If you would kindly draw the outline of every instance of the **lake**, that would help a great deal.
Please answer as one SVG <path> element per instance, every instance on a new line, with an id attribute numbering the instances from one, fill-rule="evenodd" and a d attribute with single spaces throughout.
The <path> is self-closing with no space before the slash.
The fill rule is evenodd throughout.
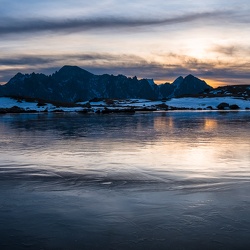
<path id="1" fill-rule="evenodd" d="M 0 249 L 161 249 L 250 249 L 250 111 L 235 112 L 189 111 L 187 112 L 161 112 L 126 114 L 110 114 L 106 115 L 66 113 L 62 114 L 24 114 L 0 116 Z"/>

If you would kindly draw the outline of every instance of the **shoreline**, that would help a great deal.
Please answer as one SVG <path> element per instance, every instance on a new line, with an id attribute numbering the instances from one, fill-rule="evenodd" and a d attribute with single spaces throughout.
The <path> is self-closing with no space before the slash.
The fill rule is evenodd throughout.
<path id="1" fill-rule="evenodd" d="M 250 110 L 250 100 L 241 98 L 227 97 L 200 98 L 194 97 L 172 98 L 173 99 L 155 101 L 143 99 L 128 99 L 124 100 L 108 99 L 101 99 L 75 103 L 59 103 L 41 102 L 41 100 L 31 100 L 2 97 L 0 99 L 0 114 L 23 113 L 62 113 L 73 112 L 85 114 L 89 114 L 93 113 L 98 114 L 123 113 L 148 112 L 159 112 L 166 111 L 164 112 L 179 111 L 246 111 Z"/>
<path id="2" fill-rule="evenodd" d="M 0 112 L 0 116 L 3 115 L 8 115 L 29 114 L 42 114 L 40 115 L 47 114 L 67 114 L 71 113 L 86 115 L 98 115 L 119 114 L 130 114 L 132 115 L 138 113 L 167 113 L 180 112 L 199 113 L 197 112 L 204 113 L 227 113 L 246 112 L 250 112 L 250 109 L 243 109 L 233 110 L 227 109 L 229 110 L 224 110 L 212 109 L 214 110 L 205 109 L 199 110 L 201 109 L 172 109 L 168 110 L 139 110 L 135 111 L 125 110 L 127 111 L 122 110 L 98 112 L 90 111 L 68 111 L 58 110 L 46 112 L 42 111 L 37 111 L 33 110 L 16 112 L 1 112 L 1 109 Z"/>

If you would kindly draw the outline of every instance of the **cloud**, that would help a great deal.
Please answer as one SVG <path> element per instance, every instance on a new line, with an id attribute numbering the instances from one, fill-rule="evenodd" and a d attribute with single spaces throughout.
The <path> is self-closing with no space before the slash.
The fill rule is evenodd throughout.
<path id="1" fill-rule="evenodd" d="M 133 72 L 141 66 L 139 65 L 145 65 L 148 63 L 144 59 L 138 56 L 134 55 L 123 54 L 119 55 L 107 53 L 86 53 L 70 54 L 66 54 L 54 55 L 15 55 L 15 57 L 0 57 L 0 83 L 5 83 L 18 72 L 27 73 L 37 72 L 38 73 L 52 74 L 61 67 L 66 64 L 71 65 L 76 65 L 84 68 L 97 74 L 108 73 L 118 74 L 123 72 L 122 69 L 126 69 L 127 65 L 131 65 L 131 71 Z M 123 73 L 129 73 L 127 69 Z M 132 70 L 132 67 L 135 67 L 135 70 Z"/>
<path id="2" fill-rule="evenodd" d="M 246 62 L 247 63 L 228 63 L 216 60 L 212 61 L 202 61 L 185 55 L 173 54 L 166 56 L 170 60 L 172 56 L 178 60 L 174 63 L 160 63 L 156 61 L 149 61 L 141 57 L 134 55 L 99 53 L 84 53 L 82 54 L 46 55 L 40 55 L 36 56 L 32 55 L 20 55 L 13 58 L 0 58 L 0 64 L 5 66 L 8 70 L 2 69 L 0 68 L 0 82 L 6 82 L 18 72 L 26 73 L 30 73 L 34 72 L 39 73 L 51 74 L 66 64 L 79 66 L 95 74 L 115 74 L 113 75 L 123 74 L 127 76 L 136 76 L 139 78 L 152 78 L 159 82 L 159 81 L 164 82 L 168 81 L 171 82 L 180 75 L 185 76 L 189 74 L 192 74 L 198 77 L 212 80 L 223 81 L 228 84 L 235 84 L 244 82 L 250 84 L 247 79 L 250 79 L 250 63 Z"/>
<path id="3" fill-rule="evenodd" d="M 222 54 L 228 56 L 233 56 L 237 53 L 238 49 L 236 46 L 223 46 L 218 45 L 214 46 L 211 50 L 211 51 Z"/>
<path id="4" fill-rule="evenodd" d="M 71 54 L 67 53 L 67 54 L 48 55 L 44 54 L 38 55 L 15 55 L 15 57 L 11 56 L 7 57 L 0 57 L 0 65 L 5 66 L 30 66 L 50 64 L 54 65 L 63 63 L 66 64 L 71 64 L 75 62 L 80 63 L 93 65 L 91 64 L 106 64 L 110 65 L 120 63 L 120 64 L 124 63 L 141 64 L 147 62 L 143 58 L 135 55 L 123 54 L 97 53 L 75 53 Z"/>
<path id="5" fill-rule="evenodd" d="M 113 17 L 86 19 L 82 18 L 72 19 L 38 19 L 30 18 L 23 20 L 16 19 L 10 18 L 6 18 L 1 22 L 0 27 L 0 35 L 21 34 L 37 32 L 60 32 L 62 33 L 79 32 L 91 30 L 97 30 L 120 29 L 133 29 L 142 27 L 153 26 L 175 25 L 181 23 L 189 23 L 195 21 L 210 20 L 228 18 L 228 16 L 231 12 L 211 12 L 197 13 L 185 14 L 173 17 L 156 19 L 151 19 L 149 18 L 145 19 L 139 18 L 140 19 L 132 18 L 121 18 Z"/>
<path id="6" fill-rule="evenodd" d="M 224 55 L 234 57 L 238 56 L 242 56 L 244 57 L 250 53 L 250 47 L 248 46 L 247 46 L 236 44 L 227 46 L 219 45 L 215 45 L 209 50 L 212 52 L 213 52 Z"/>
<path id="7" fill-rule="evenodd" d="M 49 58 L 45 58 L 34 56 L 19 56 L 21 57 L 15 56 L 15 58 L 11 57 L 4 58 L 0 58 L 0 65 L 6 65 L 10 66 L 17 65 L 36 65 L 45 63 L 49 63 L 51 59 Z"/>

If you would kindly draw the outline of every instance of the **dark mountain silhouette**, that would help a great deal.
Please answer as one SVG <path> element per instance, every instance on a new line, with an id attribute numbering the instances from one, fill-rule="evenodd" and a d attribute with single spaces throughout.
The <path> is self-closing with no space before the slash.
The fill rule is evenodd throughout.
<path id="1" fill-rule="evenodd" d="M 182 96 L 192 94 L 198 94 L 204 92 L 205 90 L 209 90 L 212 88 L 206 84 L 206 82 L 201 80 L 197 78 L 192 75 L 189 75 L 184 78 L 182 77 L 177 78 L 173 83 L 173 84 L 175 88 L 173 94 L 173 96 Z"/>
<path id="2" fill-rule="evenodd" d="M 13 97 L 17 97 L 36 98 L 50 101 L 67 102 L 73 102 L 84 101 L 96 98 L 102 98 L 125 99 L 131 98 L 154 99 L 159 99 L 173 97 L 177 97 L 185 95 L 193 95 L 198 94 L 207 90 L 213 89 L 203 81 L 191 75 L 184 78 L 182 77 L 177 78 L 172 84 L 168 83 L 157 85 L 151 80 L 145 79 L 138 80 L 136 76 L 132 78 L 121 75 L 116 76 L 107 74 L 101 75 L 95 75 L 87 71 L 76 66 L 64 66 L 57 72 L 49 76 L 42 74 L 26 74 L 18 73 L 6 84 L 0 87 L 0 96 Z"/>

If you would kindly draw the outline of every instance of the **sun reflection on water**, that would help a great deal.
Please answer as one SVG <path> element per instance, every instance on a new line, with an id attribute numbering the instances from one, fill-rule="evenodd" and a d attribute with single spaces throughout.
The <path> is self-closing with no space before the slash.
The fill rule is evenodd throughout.
<path id="1" fill-rule="evenodd" d="M 173 117 L 169 116 L 167 118 L 164 114 L 164 116 L 159 116 L 154 119 L 154 129 L 160 131 L 167 129 L 171 129 L 174 128 L 174 121 Z"/>
<path id="2" fill-rule="evenodd" d="M 216 129 L 218 124 L 217 120 L 209 118 L 205 118 L 204 121 L 204 129 L 207 131 L 211 130 L 215 130 Z"/>

